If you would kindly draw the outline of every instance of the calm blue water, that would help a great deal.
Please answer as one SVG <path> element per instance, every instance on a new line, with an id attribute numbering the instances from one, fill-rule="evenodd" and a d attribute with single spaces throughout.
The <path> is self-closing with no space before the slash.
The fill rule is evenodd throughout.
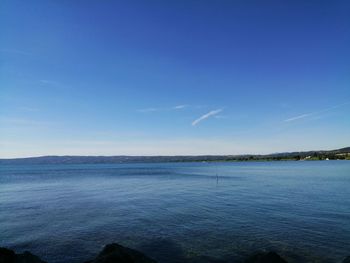
<path id="1" fill-rule="evenodd" d="M 350 253 L 350 161 L 268 162 L 218 163 L 109 164 L 85 165 L 0 165 L 0 245 L 20 251 L 29 250 L 51 263 L 69 262 L 74 263 L 93 258 L 106 243 L 116 242 L 138 249 L 161 262 L 207 262 L 209 258 L 224 259 L 230 262 L 238 262 L 247 255 L 258 250 L 276 250 L 293 262 L 339 262 Z M 217 182 L 216 173 L 220 176 Z"/>

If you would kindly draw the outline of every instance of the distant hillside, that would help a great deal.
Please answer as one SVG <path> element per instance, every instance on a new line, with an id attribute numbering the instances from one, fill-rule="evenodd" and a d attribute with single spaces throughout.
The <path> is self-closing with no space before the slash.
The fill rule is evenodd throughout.
<path id="1" fill-rule="evenodd" d="M 292 160 L 315 160 L 338 159 L 350 159 L 350 147 L 343 148 L 329 151 L 317 151 L 295 152 L 290 152 L 261 155 L 213 155 L 191 156 L 52 156 L 32 157 L 24 158 L 4 159 L 0 159 L 0 164 L 82 164 L 115 163 L 140 163 L 145 162 L 149 163 L 156 162 L 180 162 L 221 161 L 269 161 Z"/>
<path id="2" fill-rule="evenodd" d="M 350 147 L 344 147 L 346 148 L 342 148 L 334 151 L 334 152 L 341 153 L 350 153 Z"/>

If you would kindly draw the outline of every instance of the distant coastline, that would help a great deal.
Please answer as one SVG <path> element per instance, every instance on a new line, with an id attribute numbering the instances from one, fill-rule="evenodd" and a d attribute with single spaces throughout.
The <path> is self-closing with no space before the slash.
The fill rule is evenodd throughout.
<path id="1" fill-rule="evenodd" d="M 302 161 L 325 160 L 350 160 L 350 147 L 343 148 L 334 150 L 322 151 L 287 152 L 262 155 L 249 154 L 241 155 L 209 155 L 187 156 L 186 155 L 180 156 L 47 156 L 22 158 L 0 159 L 0 164 L 102 164 L 125 163 L 151 163 L 174 162 L 231 162 L 254 161 Z"/>

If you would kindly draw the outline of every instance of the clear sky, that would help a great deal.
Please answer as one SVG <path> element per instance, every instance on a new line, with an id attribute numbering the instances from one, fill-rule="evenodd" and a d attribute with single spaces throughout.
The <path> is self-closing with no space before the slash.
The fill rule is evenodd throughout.
<path id="1" fill-rule="evenodd" d="M 31 0 L 2 0 L 0 4 L 0 157 L 14 157 L 48 155 L 150 155 L 266 153 L 282 151 L 329 149 L 350 146 L 350 1 L 219 1 L 189 0 L 145 1 Z"/>

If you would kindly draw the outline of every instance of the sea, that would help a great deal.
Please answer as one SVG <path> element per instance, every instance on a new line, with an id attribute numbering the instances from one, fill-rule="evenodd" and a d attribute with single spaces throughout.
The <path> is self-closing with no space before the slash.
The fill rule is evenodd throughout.
<path id="1" fill-rule="evenodd" d="M 275 251 L 291 262 L 317 262 L 338 263 L 350 254 L 350 161 L 331 160 L 325 161 L 232 162 L 86 164 L 0 165 L 0 246 L 12 249 L 18 252 L 29 251 L 50 263 L 75 263 L 93 259 L 105 245 L 114 242 L 140 251 L 160 263 L 191 262 L 214 262 L 220 260 L 227 262 L 241 262 L 248 256 L 260 251 Z"/>

